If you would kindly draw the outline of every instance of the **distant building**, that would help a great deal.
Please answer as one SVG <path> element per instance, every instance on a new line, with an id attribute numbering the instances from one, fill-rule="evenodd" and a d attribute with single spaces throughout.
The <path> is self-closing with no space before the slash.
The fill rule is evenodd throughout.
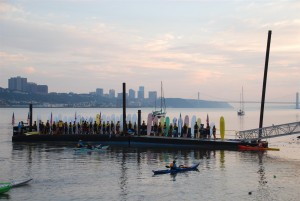
<path id="1" fill-rule="evenodd" d="M 139 88 L 138 95 L 138 99 L 144 99 L 144 86 L 140 86 Z"/>
<path id="2" fill-rule="evenodd" d="M 31 93 L 47 94 L 48 94 L 48 86 L 46 85 L 37 85 L 37 84 L 32 82 L 28 82 L 27 85 L 26 92 Z"/>
<path id="3" fill-rule="evenodd" d="M 13 77 L 8 80 L 8 89 L 10 90 L 25 91 L 26 91 L 27 87 L 27 78 L 23 78 L 19 76 L 15 77 Z"/>
<path id="4" fill-rule="evenodd" d="M 44 94 L 48 94 L 48 86 L 46 85 L 37 85 L 37 93 Z"/>
<path id="5" fill-rule="evenodd" d="M 110 89 L 109 92 L 109 98 L 115 98 L 115 90 L 114 89 Z"/>
<path id="6" fill-rule="evenodd" d="M 97 88 L 96 91 L 96 95 L 101 96 L 103 96 L 103 89 L 101 88 Z"/>
<path id="7" fill-rule="evenodd" d="M 135 99 L 135 91 L 133 89 L 129 89 L 129 97 L 127 97 L 131 100 Z"/>
<path id="8" fill-rule="evenodd" d="M 157 97 L 157 92 L 155 91 L 149 91 L 148 93 L 149 101 L 154 102 L 156 101 Z"/>
<path id="9" fill-rule="evenodd" d="M 37 84 L 32 82 L 28 82 L 27 84 L 27 88 L 26 91 L 30 93 L 37 93 L 38 89 L 37 90 L 38 86 Z"/>
<path id="10" fill-rule="evenodd" d="M 48 86 L 46 85 L 39 85 L 35 83 L 31 82 L 27 82 L 27 78 L 23 78 L 19 76 L 11 78 L 8 81 L 8 89 L 11 90 L 15 90 L 24 92 L 33 93 L 48 94 Z"/>

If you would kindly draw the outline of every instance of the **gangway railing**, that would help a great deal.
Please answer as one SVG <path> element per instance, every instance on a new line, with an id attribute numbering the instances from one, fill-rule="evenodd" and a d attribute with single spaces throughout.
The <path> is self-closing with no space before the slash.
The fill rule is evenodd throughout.
<path id="1" fill-rule="evenodd" d="M 300 133 L 300 122 L 293 122 L 295 123 L 290 123 L 278 125 L 273 125 L 268 127 L 264 127 L 260 129 L 259 128 L 255 129 L 240 131 L 239 130 L 236 134 L 239 139 L 244 140 L 255 140 L 271 138 L 284 136 L 289 135 L 297 134 Z M 261 137 L 258 136 L 260 136 L 259 134 L 261 133 Z"/>

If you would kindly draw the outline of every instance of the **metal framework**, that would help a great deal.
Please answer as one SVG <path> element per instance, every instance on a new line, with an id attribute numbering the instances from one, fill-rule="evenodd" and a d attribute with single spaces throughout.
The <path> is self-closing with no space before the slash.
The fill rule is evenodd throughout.
<path id="1" fill-rule="evenodd" d="M 255 129 L 248 130 L 242 131 L 238 131 L 236 134 L 239 139 L 244 140 L 256 140 L 270 138 L 278 137 L 282 136 L 291 135 L 295 134 L 300 133 L 300 122 L 293 122 L 295 123 L 290 123 L 278 125 L 273 125 L 269 127 L 264 127 L 260 129 L 259 128 Z M 261 137 L 259 137 L 259 135 L 261 132 Z"/>

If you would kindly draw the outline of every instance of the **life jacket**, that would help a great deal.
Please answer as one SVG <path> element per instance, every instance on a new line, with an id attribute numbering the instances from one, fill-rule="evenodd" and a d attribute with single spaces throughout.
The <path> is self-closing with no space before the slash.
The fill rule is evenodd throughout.
<path id="1" fill-rule="evenodd" d="M 174 164 L 172 163 L 170 163 L 169 167 L 170 165 L 170 168 L 172 168 Z"/>

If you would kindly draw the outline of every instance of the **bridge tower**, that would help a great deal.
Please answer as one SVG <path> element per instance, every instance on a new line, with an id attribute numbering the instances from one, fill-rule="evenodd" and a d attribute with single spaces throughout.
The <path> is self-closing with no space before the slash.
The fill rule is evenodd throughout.
<path id="1" fill-rule="evenodd" d="M 296 109 L 300 109 L 299 106 L 299 92 L 297 92 L 296 95 Z"/>

